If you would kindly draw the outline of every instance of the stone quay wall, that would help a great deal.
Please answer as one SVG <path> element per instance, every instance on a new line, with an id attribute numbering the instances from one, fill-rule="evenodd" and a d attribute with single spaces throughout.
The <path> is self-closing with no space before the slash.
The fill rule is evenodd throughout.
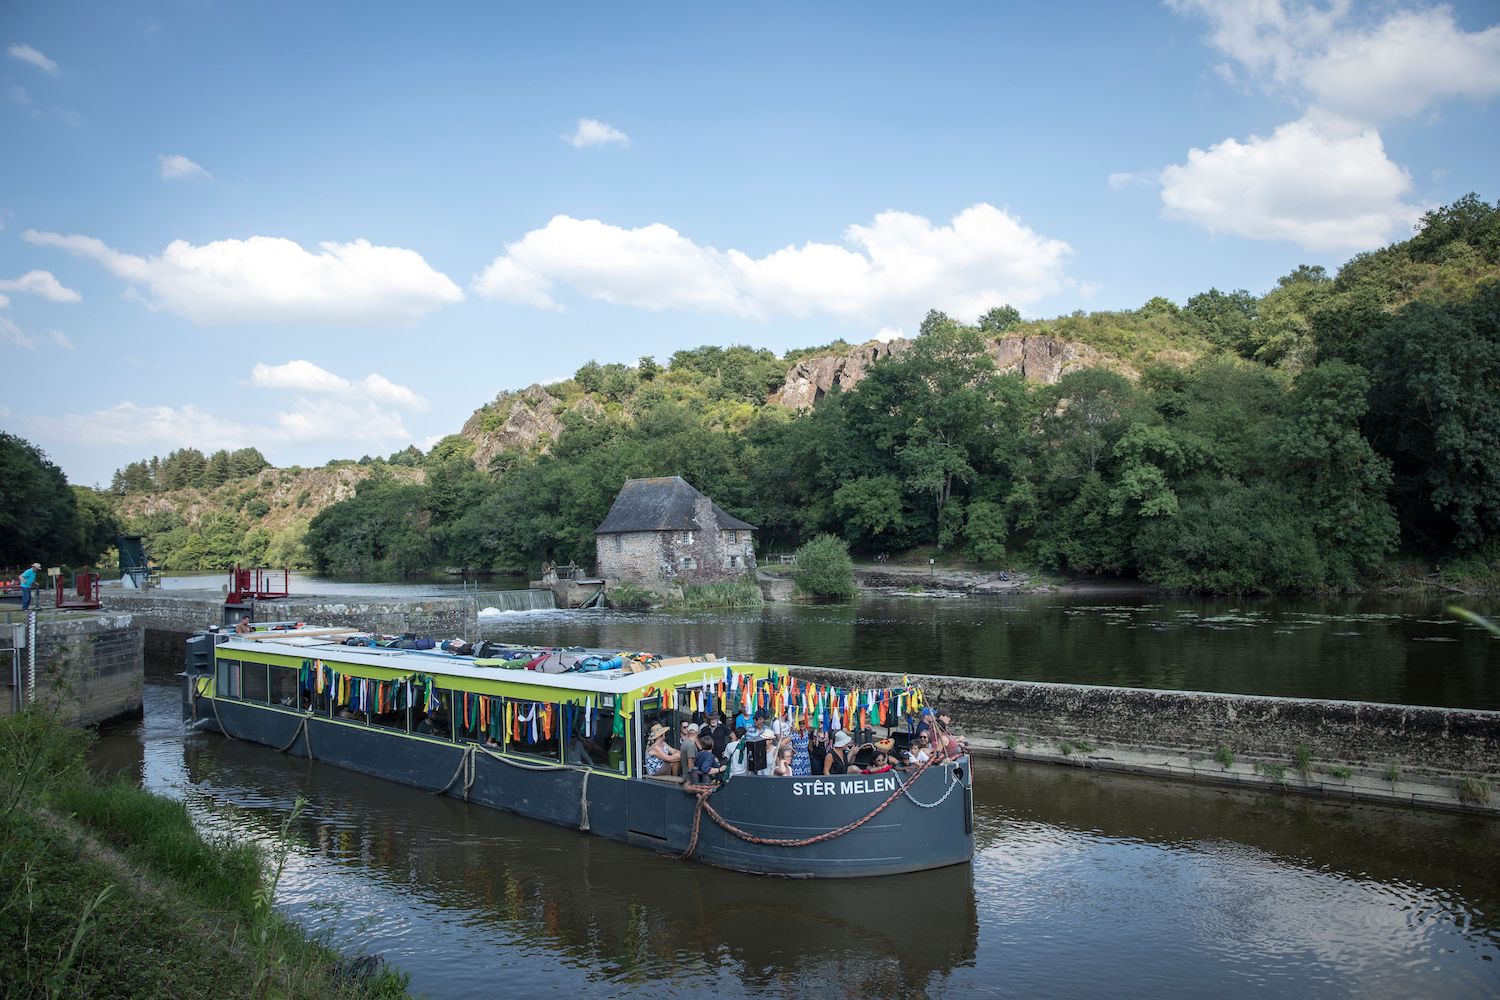
<path id="1" fill-rule="evenodd" d="M 144 672 L 144 626 L 131 615 L 107 613 L 38 621 L 36 633 L 34 705 L 56 710 L 60 722 L 69 725 L 91 725 L 141 715 Z M 23 702 L 28 652 L 23 647 L 6 656 L 5 693 L 0 698 L 0 713 L 9 714 L 16 701 L 11 690 L 10 655 L 17 657 Z M 0 647 L 13 649 L 16 637 L 12 628 L 0 629 Z"/>
<path id="2" fill-rule="evenodd" d="M 388 634 L 416 633 L 441 639 L 455 637 L 478 638 L 478 605 L 473 597 L 405 599 L 394 598 L 374 599 L 311 596 L 255 602 L 249 611 L 254 622 L 298 620 L 312 624 L 360 629 L 375 629 Z M 183 658 L 185 639 L 203 628 L 224 624 L 224 597 L 207 592 L 152 591 L 107 591 L 103 598 L 106 609 L 128 611 L 145 629 L 145 648 L 151 663 L 170 667 L 175 671 Z"/>
<path id="3" fill-rule="evenodd" d="M 1213 782 L 1246 785 L 1500 813 L 1500 712 L 1339 701 L 983 679 L 924 675 L 909 678 L 923 689 L 929 703 L 952 711 L 955 729 L 980 753 Z M 792 673 L 817 682 L 853 688 L 899 686 L 900 676 L 796 666 Z"/>

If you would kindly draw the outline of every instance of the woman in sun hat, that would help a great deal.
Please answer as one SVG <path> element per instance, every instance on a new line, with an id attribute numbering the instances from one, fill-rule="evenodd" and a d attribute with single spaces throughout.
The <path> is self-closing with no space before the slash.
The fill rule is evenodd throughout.
<path id="1" fill-rule="evenodd" d="M 648 776 L 658 775 L 669 771 L 670 765 L 680 759 L 679 750 L 666 744 L 665 737 L 669 731 L 666 727 L 658 723 L 653 726 L 648 735 L 648 745 L 644 760 L 644 773 Z"/>
<path id="2" fill-rule="evenodd" d="M 853 743 L 853 738 L 845 731 L 839 730 L 834 737 L 832 746 L 827 755 L 825 761 L 824 773 L 830 775 L 847 773 L 849 768 L 849 748 Z"/>

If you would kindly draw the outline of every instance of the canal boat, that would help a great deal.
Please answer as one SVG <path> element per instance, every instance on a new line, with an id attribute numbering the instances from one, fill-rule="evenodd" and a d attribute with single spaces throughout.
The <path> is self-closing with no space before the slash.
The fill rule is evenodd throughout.
<path id="1" fill-rule="evenodd" d="M 696 713 L 718 708 L 727 714 L 764 707 L 832 728 L 885 726 L 896 738 L 922 699 L 918 688 L 844 690 L 801 680 L 789 668 L 716 659 L 489 645 L 484 656 L 382 645 L 379 638 L 350 630 L 299 626 L 241 634 L 214 629 L 189 638 L 182 683 L 184 718 L 235 739 L 607 838 L 739 871 L 793 877 L 851 877 L 906 873 L 969 862 L 973 854 L 972 775 L 968 756 L 882 773 L 795 777 L 740 775 L 713 784 L 691 785 L 681 777 L 648 773 L 645 749 L 654 726 L 673 732 Z"/>

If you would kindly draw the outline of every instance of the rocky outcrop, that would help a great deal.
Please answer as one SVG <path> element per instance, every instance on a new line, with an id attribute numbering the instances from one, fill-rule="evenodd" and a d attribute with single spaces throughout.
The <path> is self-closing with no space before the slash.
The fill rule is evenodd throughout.
<path id="1" fill-rule="evenodd" d="M 796 409 L 810 408 L 832 390 L 847 391 L 863 379 L 871 366 L 880 359 L 901 354 L 911 346 L 911 340 L 896 339 L 887 342 L 873 341 L 861 345 L 846 355 L 832 355 L 807 358 L 790 368 L 782 387 L 767 401 Z"/>
<path id="2" fill-rule="evenodd" d="M 990 342 L 990 352 L 1000 373 L 1019 373 L 1028 381 L 1043 384 L 1054 384 L 1069 371 L 1083 368 L 1108 367 L 1133 377 L 1136 373 L 1117 359 L 1108 356 L 1089 346 L 1044 335 L 1004 336 Z"/>
<path id="3" fill-rule="evenodd" d="M 475 442 L 473 460 L 477 469 L 489 471 L 495 458 L 505 452 L 518 453 L 545 452 L 565 428 L 561 416 L 565 409 L 541 384 L 534 384 L 518 392 L 501 394 L 496 400 L 475 412 L 463 426 L 460 435 Z M 585 398 L 575 403 L 570 409 L 589 415 L 601 414 L 603 410 L 595 401 Z"/>
<path id="4" fill-rule="evenodd" d="M 1041 384 L 1054 384 L 1069 371 L 1082 368 L 1107 367 L 1133 378 L 1137 374 L 1121 361 L 1086 345 L 1043 335 L 1002 336 L 991 341 L 989 351 L 1000 373 L 1018 373 L 1029 381 Z M 804 359 L 790 369 L 782 386 L 767 401 L 796 409 L 809 408 L 834 389 L 848 391 L 862 380 L 876 361 L 903 353 L 911 347 L 912 340 L 897 339 L 887 342 L 871 341 L 844 355 L 830 355 Z"/>

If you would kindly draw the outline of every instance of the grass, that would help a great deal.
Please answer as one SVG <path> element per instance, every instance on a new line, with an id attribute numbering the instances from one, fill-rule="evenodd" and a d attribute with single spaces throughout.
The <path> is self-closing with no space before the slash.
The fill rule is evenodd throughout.
<path id="1" fill-rule="evenodd" d="M 1071 756 L 1075 746 L 1069 741 L 1065 740 L 1058 743 L 1057 747 L 1060 753 L 1064 756 Z"/>
<path id="2" fill-rule="evenodd" d="M 1017 749 L 1018 742 L 1017 737 L 1013 734 L 1008 734 L 1005 740 L 1006 749 L 1013 752 Z"/>
<path id="3" fill-rule="evenodd" d="M 730 582 L 718 582 L 684 587 L 680 598 L 669 598 L 665 605 L 672 610 L 706 610 L 759 607 L 764 603 L 758 584 L 748 578 Z"/>
<path id="4" fill-rule="evenodd" d="M 384 968 L 362 982 L 345 977 L 339 953 L 302 931 L 274 909 L 276 881 L 289 849 L 284 835 L 269 857 L 253 844 L 199 836 L 183 803 L 156 796 L 124 781 L 98 782 L 82 766 L 88 737 L 30 712 L 0 721 L 0 955 L 0 996 L 200 997 L 379 998 L 405 996 L 406 976 Z"/>
<path id="5" fill-rule="evenodd" d="M 1312 776 L 1312 750 L 1304 743 L 1298 743 L 1294 750 L 1294 763 L 1297 771 L 1305 782 L 1310 781 Z"/>
<path id="6" fill-rule="evenodd" d="M 1334 766 L 1322 769 L 1325 774 L 1343 781 L 1349 780 L 1353 775 L 1353 771 L 1349 767 L 1343 766 Z"/>
<path id="7" fill-rule="evenodd" d="M 1386 768 L 1383 774 L 1384 779 L 1391 785 L 1394 791 L 1394 786 L 1400 782 L 1402 778 L 1402 771 L 1397 763 L 1391 762 Z"/>
<path id="8" fill-rule="evenodd" d="M 1223 770 L 1227 770 L 1233 766 L 1235 760 L 1235 756 L 1232 750 L 1225 745 L 1220 745 L 1216 750 L 1215 758 L 1221 766 Z"/>
<path id="9" fill-rule="evenodd" d="M 1488 805 L 1491 795 L 1491 789 L 1489 781 L 1483 777 L 1471 776 L 1465 776 L 1458 781 L 1456 791 L 1460 802 L 1477 805 Z"/>
<path id="10" fill-rule="evenodd" d="M 1285 783 L 1288 767 L 1285 765 L 1266 763 L 1256 763 L 1255 768 L 1256 772 L 1280 783 Z"/>

